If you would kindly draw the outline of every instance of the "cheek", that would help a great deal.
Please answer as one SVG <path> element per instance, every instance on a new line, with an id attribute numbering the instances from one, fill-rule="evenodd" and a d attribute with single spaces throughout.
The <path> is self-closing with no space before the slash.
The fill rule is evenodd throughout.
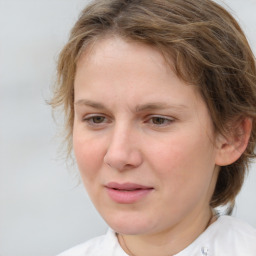
<path id="1" fill-rule="evenodd" d="M 169 140 L 168 146 L 159 148 L 155 154 L 151 151 L 151 155 L 160 156 L 153 159 L 155 159 L 154 163 L 151 160 L 151 166 L 154 164 L 154 169 L 159 181 L 158 186 L 159 191 L 162 191 L 162 196 L 161 200 L 164 205 L 176 205 L 165 210 L 168 212 L 168 209 L 176 216 L 185 214 L 198 205 L 207 204 L 212 193 L 211 189 L 212 179 L 214 168 L 213 153 L 209 144 L 202 143 L 201 139 L 195 138 L 180 137 L 180 139 L 177 138 Z"/>
<path id="2" fill-rule="evenodd" d="M 148 155 L 154 156 L 155 161 L 149 160 L 158 174 L 164 182 L 172 183 L 173 190 L 178 190 L 182 187 L 197 187 L 201 183 L 208 181 L 209 183 L 215 165 L 214 161 L 215 157 L 213 147 L 208 137 L 200 134 L 197 136 L 189 136 L 181 134 L 171 138 L 155 148 L 156 150 L 152 153 L 152 146 Z"/>
<path id="3" fill-rule="evenodd" d="M 81 136 L 75 132 L 74 131 L 73 138 L 73 144 L 74 152 L 78 167 L 84 182 L 87 181 L 91 181 L 96 178 L 97 173 L 100 168 L 101 167 L 104 155 L 102 149 L 102 143 L 100 143 L 100 141 L 90 139 L 90 138 L 85 139 Z"/>

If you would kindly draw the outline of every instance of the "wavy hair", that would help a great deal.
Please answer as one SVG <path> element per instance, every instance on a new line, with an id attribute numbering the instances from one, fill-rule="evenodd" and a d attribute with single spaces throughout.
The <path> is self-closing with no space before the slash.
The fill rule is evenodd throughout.
<path id="1" fill-rule="evenodd" d="M 232 15 L 214 1 L 207 0 L 97 0 L 92 2 L 82 12 L 71 32 L 69 40 L 60 54 L 58 62 L 58 81 L 54 89 L 54 93 L 51 104 L 54 109 L 61 106 L 65 110 L 66 132 L 66 139 L 69 154 L 72 150 L 72 131 L 74 116 L 74 79 L 76 72 L 76 63 L 83 52 L 96 41 L 105 36 L 113 34 L 121 37 L 126 40 L 131 40 L 152 46 L 158 49 L 166 59 L 172 61 L 172 68 L 181 79 L 197 87 L 209 110 L 216 134 L 220 133 L 224 135 L 235 130 L 230 128 L 230 122 L 235 120 L 252 119 L 252 130 L 248 145 L 245 151 L 236 162 L 228 166 L 221 166 L 215 190 L 210 203 L 213 208 L 227 203 L 234 204 L 235 198 L 243 185 L 245 174 L 251 159 L 255 157 L 256 131 L 256 75 L 255 58 L 242 30 Z"/>

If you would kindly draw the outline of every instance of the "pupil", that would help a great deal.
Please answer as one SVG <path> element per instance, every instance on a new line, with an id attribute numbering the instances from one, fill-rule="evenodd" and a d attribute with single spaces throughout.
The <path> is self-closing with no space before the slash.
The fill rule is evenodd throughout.
<path id="1" fill-rule="evenodd" d="M 99 117 L 93 117 L 93 122 L 96 123 L 100 123 L 104 121 L 104 117 L 103 117 L 97 116 Z"/>
<path id="2" fill-rule="evenodd" d="M 165 119 L 160 117 L 156 117 L 153 119 L 153 123 L 156 124 L 163 124 L 164 120 Z"/>

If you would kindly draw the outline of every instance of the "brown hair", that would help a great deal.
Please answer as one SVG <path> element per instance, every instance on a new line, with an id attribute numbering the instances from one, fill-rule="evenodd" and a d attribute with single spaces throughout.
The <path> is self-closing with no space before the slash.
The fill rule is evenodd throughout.
<path id="1" fill-rule="evenodd" d="M 112 33 L 123 38 L 151 45 L 161 51 L 166 59 L 172 60 L 174 70 L 179 77 L 190 84 L 196 85 L 208 107 L 216 133 L 226 134 L 229 130 L 228 123 L 233 120 L 242 120 L 247 117 L 252 119 L 253 125 L 251 134 L 247 148 L 240 158 L 233 164 L 221 167 L 215 190 L 211 202 L 211 206 L 215 207 L 229 203 L 233 204 L 236 196 L 241 189 L 249 162 L 255 155 L 254 151 L 256 142 L 256 74 L 255 59 L 244 34 L 235 19 L 221 6 L 210 0 L 99 0 L 91 3 L 82 13 L 72 30 L 69 40 L 59 56 L 58 69 L 58 82 L 55 87 L 54 96 L 51 103 L 53 107 L 63 106 L 65 111 L 68 150 L 70 154 L 72 147 L 72 131 L 74 115 L 73 105 L 74 101 L 74 88 L 73 84 L 76 71 L 76 64 L 83 51 L 96 40 Z"/>

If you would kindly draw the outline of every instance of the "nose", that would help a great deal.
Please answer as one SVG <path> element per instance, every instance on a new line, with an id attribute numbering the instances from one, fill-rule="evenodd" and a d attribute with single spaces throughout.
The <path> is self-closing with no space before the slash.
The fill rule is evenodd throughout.
<path id="1" fill-rule="evenodd" d="M 138 141 L 132 129 L 128 129 L 127 127 L 121 128 L 119 127 L 114 130 L 110 139 L 106 153 L 104 157 L 104 162 L 112 168 L 121 171 L 127 170 L 131 169 L 136 168 L 141 165 L 142 161 L 142 154 L 138 146 Z"/>

